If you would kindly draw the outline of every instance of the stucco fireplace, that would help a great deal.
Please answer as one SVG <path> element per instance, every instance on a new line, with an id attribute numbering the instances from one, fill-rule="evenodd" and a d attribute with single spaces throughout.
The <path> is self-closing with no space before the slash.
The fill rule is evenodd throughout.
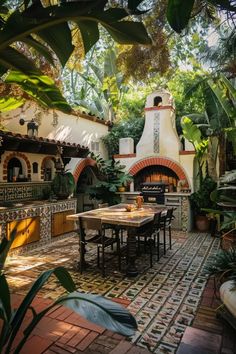
<path id="1" fill-rule="evenodd" d="M 164 90 L 157 90 L 147 97 L 145 108 L 145 123 L 142 135 L 136 147 L 136 153 L 134 153 L 133 142 L 131 138 L 120 139 L 120 144 L 119 155 L 115 155 L 115 159 L 119 159 L 129 173 L 134 176 L 134 181 L 130 186 L 130 190 L 125 194 L 130 197 L 130 193 L 136 192 L 140 193 L 142 183 L 147 182 L 156 182 L 165 183 L 166 187 L 165 192 L 165 203 L 167 204 L 172 200 L 174 205 L 183 205 L 182 197 L 186 201 L 190 192 L 193 190 L 193 170 L 195 154 L 190 144 L 186 143 L 184 151 L 176 130 L 175 121 L 175 109 L 172 97 L 170 93 Z M 179 219 L 178 228 L 186 229 L 186 220 L 184 224 L 180 214 L 184 211 L 179 208 Z M 184 213 L 187 220 L 188 219 L 189 207 L 185 206 L 188 210 Z M 189 203 L 185 202 L 186 206 Z"/>

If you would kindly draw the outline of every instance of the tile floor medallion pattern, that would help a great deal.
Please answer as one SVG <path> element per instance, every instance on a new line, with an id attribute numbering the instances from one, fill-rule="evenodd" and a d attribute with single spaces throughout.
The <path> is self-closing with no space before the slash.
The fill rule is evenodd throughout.
<path id="1" fill-rule="evenodd" d="M 118 297 L 130 300 L 129 310 L 136 318 L 138 325 L 138 331 L 131 340 L 140 346 L 148 349 L 152 352 L 159 354 L 175 353 L 186 328 L 192 324 L 207 278 L 204 272 L 204 266 L 219 249 L 219 239 L 213 238 L 205 234 L 190 233 L 186 236 L 184 232 L 174 232 L 173 248 L 149 269 L 149 255 L 140 257 L 137 262 L 140 275 L 134 279 L 125 277 L 122 273 L 115 271 L 116 267 L 115 259 L 109 265 L 106 278 L 102 278 L 96 267 L 95 257 L 96 253 L 94 246 L 88 246 L 87 259 L 92 266 L 81 275 L 75 270 L 78 256 L 78 240 L 76 236 L 69 239 L 60 240 L 44 248 L 38 249 L 21 256 L 9 258 L 6 269 L 7 277 L 13 291 L 19 294 L 24 294 L 33 280 L 44 270 L 60 265 L 65 267 L 70 271 L 79 291 L 98 293 L 110 298 Z M 63 288 L 59 287 L 57 281 L 52 279 L 44 288 L 39 295 L 48 298 L 56 298 L 63 293 Z"/>

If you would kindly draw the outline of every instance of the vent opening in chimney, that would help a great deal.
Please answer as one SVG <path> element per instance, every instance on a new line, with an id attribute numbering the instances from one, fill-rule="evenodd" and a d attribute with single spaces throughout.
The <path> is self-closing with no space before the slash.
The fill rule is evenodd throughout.
<path id="1" fill-rule="evenodd" d="M 157 107 L 161 105 L 162 103 L 162 98 L 160 96 L 156 96 L 155 98 L 154 96 L 154 102 L 153 106 L 157 106 Z"/>

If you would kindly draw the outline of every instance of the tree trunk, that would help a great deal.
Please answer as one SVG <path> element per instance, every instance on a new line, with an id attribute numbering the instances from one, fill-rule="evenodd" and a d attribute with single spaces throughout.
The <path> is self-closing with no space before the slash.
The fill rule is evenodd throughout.
<path id="1" fill-rule="evenodd" d="M 218 138 L 219 144 L 219 177 L 223 175 L 225 173 L 226 167 L 226 141 L 224 133 L 221 133 Z"/>
<path id="2" fill-rule="evenodd" d="M 208 151 L 207 155 L 208 171 L 210 177 L 215 181 L 217 181 L 216 160 L 217 148 L 215 144 L 216 144 L 216 141 L 212 140 L 215 138 L 209 138 Z"/>

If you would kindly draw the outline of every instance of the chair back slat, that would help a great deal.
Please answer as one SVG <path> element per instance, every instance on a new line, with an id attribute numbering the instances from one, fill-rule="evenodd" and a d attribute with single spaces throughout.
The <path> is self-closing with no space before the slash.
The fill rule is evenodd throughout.
<path id="1" fill-rule="evenodd" d="M 156 228 L 159 224 L 160 226 L 161 216 L 162 218 L 162 213 L 160 212 L 156 213 L 155 213 L 153 221 L 154 221 L 154 225 Z"/>

